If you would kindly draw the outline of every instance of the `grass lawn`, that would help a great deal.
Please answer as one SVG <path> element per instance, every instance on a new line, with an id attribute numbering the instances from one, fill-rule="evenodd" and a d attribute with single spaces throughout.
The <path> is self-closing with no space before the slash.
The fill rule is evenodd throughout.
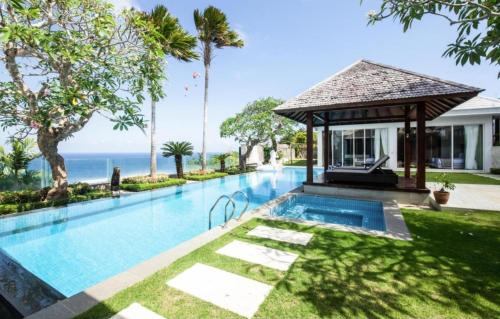
<path id="1" fill-rule="evenodd" d="M 473 184 L 496 185 L 500 185 L 500 180 L 493 179 L 488 177 L 482 176 L 477 175 L 469 173 L 447 173 L 448 176 L 451 182 L 457 184 Z M 443 172 L 426 172 L 426 178 L 427 182 L 436 182 L 437 177 Z M 405 175 L 403 171 L 397 171 L 396 173 L 401 176 Z M 414 172 L 411 173 L 414 174 Z"/>
<path id="2" fill-rule="evenodd" d="M 134 302 L 138 302 L 144 306 L 168 318 L 238 318 L 237 315 L 168 287 L 165 282 L 196 263 L 203 263 L 273 285 L 275 287 L 257 312 L 254 318 L 323 318 L 327 317 L 442 318 L 500 318 L 500 212 L 477 212 L 471 213 L 404 210 L 404 216 L 415 241 L 407 242 L 279 222 L 254 219 L 188 255 L 143 281 L 123 291 L 77 318 L 107 318 Z M 279 249 L 298 253 L 300 257 L 286 273 L 216 254 L 216 250 L 235 239 L 256 243 Z M 307 248 L 246 236 L 247 232 L 260 224 L 315 233 Z"/>

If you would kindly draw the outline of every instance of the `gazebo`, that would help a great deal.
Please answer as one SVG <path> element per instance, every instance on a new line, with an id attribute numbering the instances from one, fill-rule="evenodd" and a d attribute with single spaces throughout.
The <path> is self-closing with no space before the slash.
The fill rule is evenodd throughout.
<path id="1" fill-rule="evenodd" d="M 365 60 L 361 60 L 321 82 L 276 108 L 276 113 L 307 125 L 307 178 L 305 184 L 313 184 L 313 127 L 324 127 L 324 132 L 329 132 L 330 127 L 336 125 L 393 122 L 404 122 L 404 177 L 402 181 L 406 189 L 412 189 L 416 191 L 428 191 L 425 185 L 425 172 L 426 168 L 425 155 L 426 147 L 425 133 L 426 121 L 432 120 L 462 103 L 476 96 L 482 89 L 477 88 Z M 416 121 L 417 147 L 416 180 L 411 180 L 410 167 L 411 150 L 410 141 L 410 129 L 412 121 Z M 325 172 L 332 161 L 330 134 L 323 134 L 323 146 L 324 166 Z"/>

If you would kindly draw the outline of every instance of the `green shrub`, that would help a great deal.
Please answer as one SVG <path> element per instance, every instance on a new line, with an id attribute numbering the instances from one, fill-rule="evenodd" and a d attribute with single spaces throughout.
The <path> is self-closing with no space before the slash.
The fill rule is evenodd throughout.
<path id="1" fill-rule="evenodd" d="M 165 174 L 158 174 L 156 178 L 157 179 L 154 179 L 149 176 L 139 176 L 129 177 L 122 179 L 122 184 L 140 184 L 157 183 L 161 183 L 166 182 L 169 178 L 169 176 Z"/>
<path id="2" fill-rule="evenodd" d="M 238 166 L 234 166 L 229 168 L 225 171 L 230 175 L 234 175 L 246 173 L 252 172 L 256 171 L 256 168 L 251 166 L 248 166 L 246 170 L 240 170 Z"/>
<path id="3" fill-rule="evenodd" d="M 185 179 L 189 180 L 198 181 L 202 181 L 217 178 L 224 177 L 228 175 L 228 173 L 216 172 L 212 172 L 214 173 L 200 174 L 194 174 L 188 173 L 190 174 L 185 175 Z"/>
<path id="4" fill-rule="evenodd" d="M 154 183 L 139 183 L 125 184 L 121 184 L 120 188 L 123 190 L 134 192 L 150 190 L 166 187 L 170 186 L 179 185 L 185 184 L 187 182 L 183 179 L 170 178 L 166 180 L 166 181 Z"/>
<path id="5" fill-rule="evenodd" d="M 42 199 L 40 191 L 25 190 L 23 191 L 14 191 L 4 192 L 0 193 L 0 204 L 17 204 L 21 203 L 41 201 Z"/>
<path id="6" fill-rule="evenodd" d="M 491 170 L 490 170 L 492 174 L 499 174 L 500 176 L 500 168 L 491 168 Z"/>
<path id="7" fill-rule="evenodd" d="M 92 191 L 92 187 L 87 183 L 75 183 L 77 184 L 70 185 L 70 187 L 69 188 L 72 193 L 72 194 L 79 195 L 83 195 L 88 193 Z"/>
<path id="8" fill-rule="evenodd" d="M 14 213 L 18 211 L 17 206 L 18 205 L 12 204 L 0 204 L 0 215 L 2 215 Z"/>

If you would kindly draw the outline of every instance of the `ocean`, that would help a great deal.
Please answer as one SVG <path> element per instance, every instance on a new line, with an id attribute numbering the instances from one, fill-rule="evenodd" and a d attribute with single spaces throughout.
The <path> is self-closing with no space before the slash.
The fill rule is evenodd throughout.
<path id="1" fill-rule="evenodd" d="M 150 171 L 150 160 L 149 153 L 67 153 L 62 155 L 65 159 L 65 163 L 68 174 L 69 183 L 84 182 L 102 182 L 109 181 L 112 173 L 113 167 L 120 167 L 122 177 L 141 175 L 147 175 Z M 158 153 L 158 172 L 163 173 L 172 174 L 176 172 L 174 158 L 165 158 Z M 46 176 L 50 176 L 50 170 L 48 165 L 43 158 L 39 158 L 30 163 L 30 169 L 43 172 Z M 191 157 L 183 157 L 184 170 L 187 171 L 201 168 L 198 164 L 194 164 L 193 160 L 198 158 L 197 154 Z M 219 166 L 213 163 L 210 168 L 216 168 Z M 208 159 L 216 153 L 208 153 Z"/>

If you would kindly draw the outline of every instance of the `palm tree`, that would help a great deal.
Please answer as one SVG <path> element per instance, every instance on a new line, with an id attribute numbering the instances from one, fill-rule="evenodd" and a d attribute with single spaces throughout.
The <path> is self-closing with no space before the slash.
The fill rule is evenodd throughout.
<path id="1" fill-rule="evenodd" d="M 33 139 L 26 138 L 24 139 L 12 139 L 10 142 L 12 148 L 11 152 L 2 156 L 3 160 L 3 164 L 11 171 L 17 181 L 19 178 L 19 171 L 27 171 L 29 163 L 34 159 L 41 155 L 37 153 L 34 150 L 36 143 Z"/>
<path id="2" fill-rule="evenodd" d="M 220 163 L 220 170 L 221 172 L 225 172 L 225 164 L 226 158 L 230 157 L 232 155 L 229 153 L 223 153 L 216 156 L 215 157 Z"/>
<path id="3" fill-rule="evenodd" d="M 171 15 L 166 7 L 162 5 L 157 5 L 147 16 L 153 25 L 157 39 L 161 45 L 165 57 L 171 56 L 180 61 L 188 62 L 199 58 L 198 54 L 194 50 L 196 46 L 196 37 L 191 35 L 181 27 L 177 18 Z M 159 100 L 151 96 L 151 133 L 150 168 L 150 176 L 155 179 L 157 175 L 156 133 L 156 104 Z"/>
<path id="4" fill-rule="evenodd" d="M 174 156 L 175 160 L 177 175 L 178 178 L 183 178 L 184 176 L 183 171 L 183 167 L 182 156 L 191 156 L 193 153 L 193 145 L 189 142 L 177 142 L 169 141 L 163 145 L 162 152 L 163 150 L 163 156 L 167 158 L 173 156 Z"/>
<path id="5" fill-rule="evenodd" d="M 243 41 L 235 31 L 231 30 L 225 14 L 217 8 L 209 6 L 202 13 L 197 8 L 194 12 L 194 20 L 197 31 L 202 53 L 205 70 L 204 110 L 203 123 L 202 161 L 202 170 L 206 170 L 207 165 L 206 148 L 206 138 L 208 115 L 208 92 L 209 70 L 214 54 L 214 49 L 221 49 L 225 47 L 236 47 L 240 48 L 244 45 Z"/>

